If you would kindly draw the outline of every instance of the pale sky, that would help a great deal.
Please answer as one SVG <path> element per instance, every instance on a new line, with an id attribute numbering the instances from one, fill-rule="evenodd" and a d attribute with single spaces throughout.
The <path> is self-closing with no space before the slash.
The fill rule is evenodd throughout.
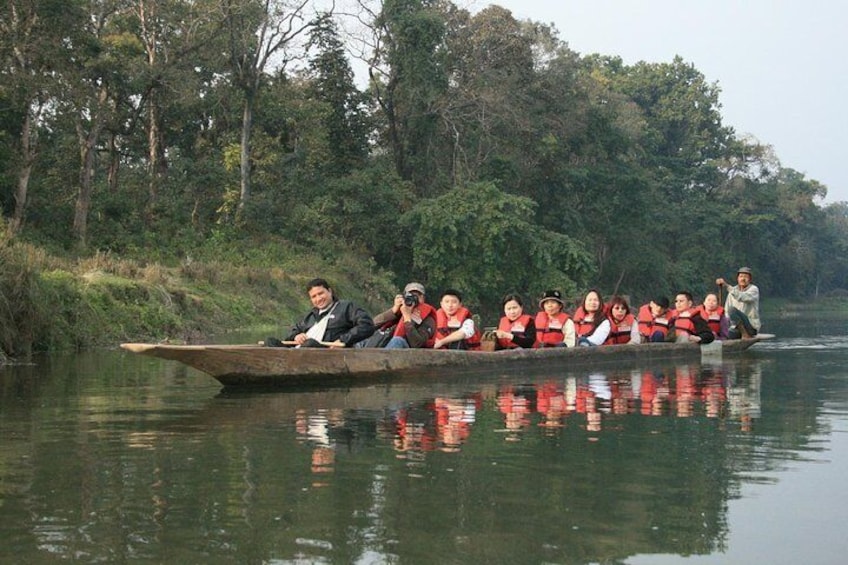
<path id="1" fill-rule="evenodd" d="M 629 65 L 641 60 L 653 63 L 670 62 L 678 54 L 702 73 L 710 83 L 719 83 L 724 124 L 733 127 L 739 137 L 749 135 L 773 147 L 783 166 L 797 170 L 829 188 L 825 203 L 848 200 L 848 159 L 843 153 L 848 147 L 848 25 L 848 4 L 835 0 L 454 0 L 474 13 L 493 3 L 511 11 L 516 19 L 552 23 L 571 49 L 583 55 L 594 53 L 619 56 Z"/>

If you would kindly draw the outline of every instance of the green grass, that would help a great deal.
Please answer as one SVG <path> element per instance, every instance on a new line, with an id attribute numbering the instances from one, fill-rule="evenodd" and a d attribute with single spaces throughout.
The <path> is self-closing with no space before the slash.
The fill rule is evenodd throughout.
<path id="1" fill-rule="evenodd" d="M 215 248 L 199 248 L 181 257 L 164 258 L 160 264 L 103 253 L 74 258 L 56 257 L 31 244 L 0 240 L 0 352 L 13 357 L 27 356 L 33 351 L 81 349 L 115 345 L 124 341 L 201 341 L 230 331 L 260 328 L 280 330 L 295 321 L 310 307 L 305 291 L 305 282 L 319 275 L 329 280 L 341 295 L 378 310 L 395 294 L 389 274 L 375 269 L 369 260 L 341 250 L 318 257 L 278 241 L 214 243 Z"/>

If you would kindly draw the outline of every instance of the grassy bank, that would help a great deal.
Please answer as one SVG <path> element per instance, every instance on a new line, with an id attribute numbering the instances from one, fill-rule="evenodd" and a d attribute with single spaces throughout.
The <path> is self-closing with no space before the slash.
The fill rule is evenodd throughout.
<path id="1" fill-rule="evenodd" d="M 306 281 L 318 275 L 332 281 L 340 295 L 358 301 L 372 308 L 385 304 L 395 292 L 387 274 L 370 267 L 369 260 L 341 252 L 315 256 L 277 242 L 243 242 L 228 248 L 217 244 L 153 262 L 99 253 L 86 257 L 67 258 L 51 254 L 34 245 L 6 240 L 0 243 L 0 355 L 22 358 L 34 351 L 83 349 L 114 345 L 123 341 L 197 341 L 233 330 L 270 326 L 280 328 L 300 317 L 309 306 L 304 287 Z"/>

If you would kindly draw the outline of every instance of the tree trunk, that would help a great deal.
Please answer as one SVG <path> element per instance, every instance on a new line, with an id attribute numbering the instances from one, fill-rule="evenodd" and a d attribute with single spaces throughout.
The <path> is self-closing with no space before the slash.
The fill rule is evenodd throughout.
<path id="1" fill-rule="evenodd" d="M 241 185 L 239 207 L 239 212 L 243 209 L 251 194 L 251 175 L 250 146 L 253 116 L 253 109 L 255 97 L 255 92 L 245 92 L 245 100 L 243 114 L 240 161 L 241 171 Z"/>
<path id="2" fill-rule="evenodd" d="M 85 135 L 81 115 L 78 120 L 77 127 L 80 146 L 80 158 L 79 189 L 76 202 L 72 232 L 81 248 L 85 247 L 87 243 L 87 219 L 92 199 L 96 146 L 105 121 L 105 105 L 108 93 L 106 88 L 102 88 L 98 94 L 98 103 L 89 132 Z"/>
<path id="3" fill-rule="evenodd" d="M 33 113 L 28 105 L 24 118 L 21 131 L 21 166 L 18 172 L 14 198 L 15 206 L 8 230 L 9 236 L 14 236 L 19 232 L 23 225 L 28 198 L 28 185 L 32 169 L 37 153 L 36 147 L 37 141 L 37 132 L 34 128 Z M 40 115 L 42 107 L 40 103 L 34 115 Z"/>

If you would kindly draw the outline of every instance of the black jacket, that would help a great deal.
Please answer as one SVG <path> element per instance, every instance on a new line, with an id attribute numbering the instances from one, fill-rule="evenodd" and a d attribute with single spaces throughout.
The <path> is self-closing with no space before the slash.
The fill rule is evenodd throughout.
<path id="1" fill-rule="evenodd" d="M 314 308 L 306 315 L 304 319 L 293 327 L 290 333 L 285 339 L 290 341 L 299 334 L 304 333 L 318 322 L 325 316 L 330 316 L 322 341 L 331 342 L 339 340 L 349 347 L 360 341 L 369 337 L 376 330 L 371 316 L 362 308 L 347 300 L 340 300 L 335 302 L 328 312 L 320 317 L 318 309 Z"/>

